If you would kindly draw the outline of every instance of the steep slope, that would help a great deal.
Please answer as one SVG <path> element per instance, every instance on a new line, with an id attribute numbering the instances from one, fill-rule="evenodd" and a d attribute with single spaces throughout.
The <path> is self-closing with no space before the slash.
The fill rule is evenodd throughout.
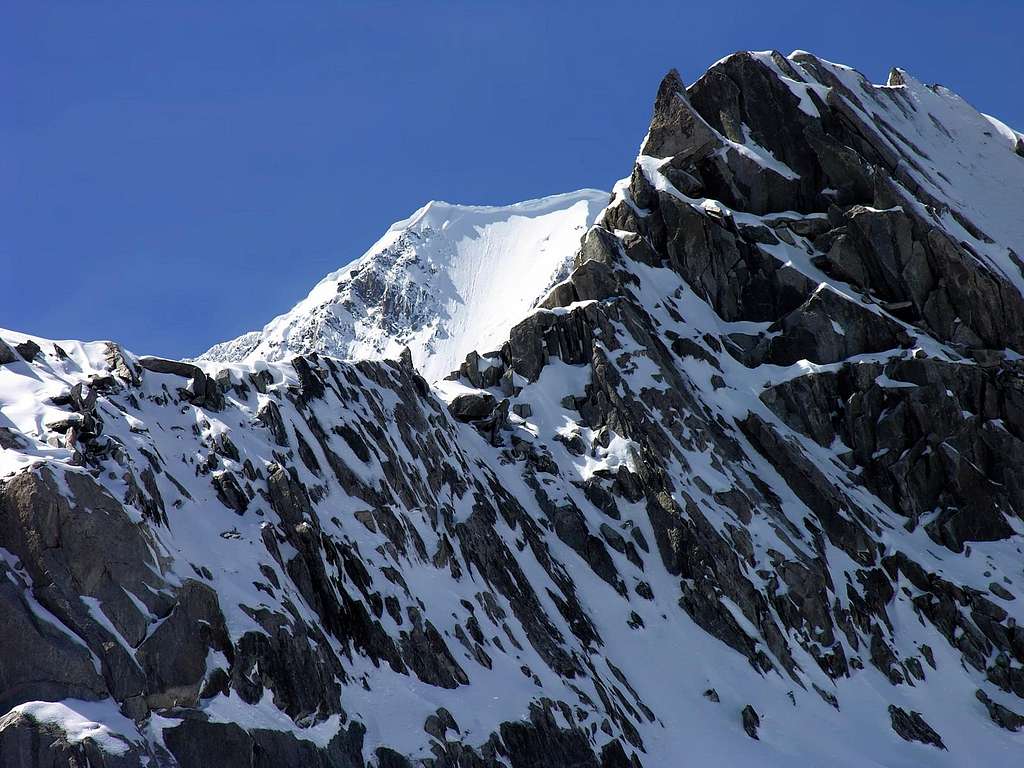
<path id="1" fill-rule="evenodd" d="M 1020 597 L 1024 496 L 1024 324 L 1012 203 L 1024 199 L 1020 138 L 954 96 L 895 72 L 886 86 L 872 85 L 850 69 L 800 53 L 740 53 L 721 60 L 688 89 L 674 72 L 663 80 L 636 164 L 585 237 L 570 272 L 487 353 L 470 352 L 449 379 L 428 386 L 408 355 L 385 361 L 343 361 L 313 353 L 284 360 L 188 363 L 136 357 L 112 344 L 47 341 L 0 331 L 0 616 L 0 756 L 23 765 L 338 766 L 630 767 L 679 765 L 1008 766 L 1019 763 L 1024 722 L 1024 611 Z"/>
<path id="2" fill-rule="evenodd" d="M 510 327 L 538 302 L 552 285 L 566 277 L 582 236 L 608 201 L 607 192 L 583 190 L 502 207 L 453 205 L 435 200 L 394 226 L 358 260 L 323 279 L 297 307 L 271 321 L 261 332 L 253 332 L 211 348 L 200 359 L 225 362 L 256 359 L 281 360 L 293 355 L 314 352 L 352 359 L 394 358 L 408 345 L 416 364 L 430 382 L 448 375 L 471 350 L 489 351 L 503 343 Z"/>

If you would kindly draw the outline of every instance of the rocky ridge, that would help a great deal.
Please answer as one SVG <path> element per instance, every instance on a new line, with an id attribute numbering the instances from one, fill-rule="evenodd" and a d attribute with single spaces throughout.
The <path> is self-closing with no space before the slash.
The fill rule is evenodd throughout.
<path id="1" fill-rule="evenodd" d="M 664 78 L 636 165 L 583 240 L 570 273 L 490 351 L 471 352 L 447 380 L 429 386 L 408 353 L 388 361 L 343 361 L 311 352 L 278 362 L 188 363 L 135 356 L 113 344 L 46 341 L 4 331 L 0 351 L 0 596 L 7 621 L 0 642 L 0 756 L 22 765 L 413 766 L 662 766 L 688 759 L 729 764 L 1014 765 L 1024 715 L 1024 630 L 1020 626 L 1024 384 L 1019 219 L 1005 215 L 1024 195 L 1024 139 L 940 87 L 926 87 L 898 69 L 879 87 L 848 68 L 799 53 L 735 53 L 687 88 L 675 72 Z"/>

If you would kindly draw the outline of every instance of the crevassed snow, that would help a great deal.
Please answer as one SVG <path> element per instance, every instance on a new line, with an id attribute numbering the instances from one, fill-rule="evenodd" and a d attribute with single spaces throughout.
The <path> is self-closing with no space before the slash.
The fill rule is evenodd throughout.
<path id="1" fill-rule="evenodd" d="M 411 349 L 414 362 L 428 380 L 440 379 L 456 368 L 468 352 L 494 350 L 507 338 L 508 330 L 532 308 L 553 285 L 566 277 L 582 236 L 608 201 L 609 193 L 588 189 L 500 207 L 455 205 L 436 201 L 426 205 L 409 218 L 396 223 L 361 258 L 324 278 L 303 301 L 265 326 L 261 332 L 252 332 L 208 350 L 201 359 L 224 361 L 265 359 L 280 360 L 301 352 L 321 352 L 343 358 L 368 359 L 397 356 L 405 345 Z"/>

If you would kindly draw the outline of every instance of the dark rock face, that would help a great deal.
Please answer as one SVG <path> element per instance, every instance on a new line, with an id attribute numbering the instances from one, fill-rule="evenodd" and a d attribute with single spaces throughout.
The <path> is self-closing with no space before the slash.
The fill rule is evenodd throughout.
<path id="1" fill-rule="evenodd" d="M 916 741 L 934 746 L 940 749 L 946 749 L 940 736 L 926 723 L 918 712 L 908 712 L 894 705 L 890 705 L 889 710 L 893 730 L 902 738 L 908 741 Z"/>
<path id="2" fill-rule="evenodd" d="M 364 763 L 361 756 L 363 731 L 357 724 L 340 731 L 325 748 L 320 748 L 308 741 L 299 740 L 293 735 L 276 731 L 259 729 L 248 731 L 230 723 L 212 723 L 199 718 L 183 720 L 181 724 L 165 732 L 165 743 L 173 759 L 181 766 L 239 766 L 243 768 L 271 768 L 275 766 L 309 766 L 313 768 L 363 768 Z"/>
<path id="3" fill-rule="evenodd" d="M 520 527 L 559 593 L 559 608 L 588 643 L 594 636 L 560 567 L 552 562 L 533 519 L 484 467 L 471 465 L 458 448 L 459 431 L 408 362 L 348 365 L 312 360 L 295 365 L 299 387 L 274 390 L 275 377 L 255 376 L 256 391 L 224 382 L 232 396 L 248 401 L 250 433 L 209 430 L 209 422 L 239 401 L 197 401 L 188 389 L 146 383 L 149 373 L 200 377 L 193 368 L 143 359 L 138 382 L 99 389 L 76 385 L 62 398 L 90 461 L 129 490 L 121 502 L 89 473 L 55 465 L 18 473 L 0 483 L 0 546 L 11 558 L 1 562 L 0 598 L 7 609 L 0 674 L 0 703 L 63 699 L 114 700 L 122 713 L 140 724 L 157 714 L 171 718 L 159 746 L 134 731 L 124 735 L 134 752 L 111 756 L 87 741 L 49 748 L 21 721 L 4 721 L 4 757 L 30 750 L 34 766 L 88 757 L 97 765 L 135 765 L 154 748 L 161 762 L 186 766 L 364 765 L 361 723 L 352 722 L 318 744 L 302 736 L 302 729 L 348 718 L 343 702 L 353 653 L 390 672 L 441 689 L 456 689 L 472 682 L 465 668 L 491 669 L 493 656 L 532 647 L 536 660 L 572 678 L 585 674 L 510 551 L 495 529 L 499 518 Z M 226 612 L 216 561 L 179 562 L 191 575 L 183 579 L 162 541 L 210 517 L 223 521 L 209 532 L 214 541 L 237 542 L 254 519 L 267 519 L 251 542 L 264 553 L 251 566 L 255 589 Z M 451 759 L 498 766 L 495 755 L 522 754 L 528 766 L 553 750 L 572 764 L 600 765 L 600 751 L 578 725 L 560 725 L 542 707 L 530 726 L 498 723 L 486 753 L 451 743 Z M 138 412 L 143 401 L 204 425 L 188 434 L 203 459 L 179 462 L 163 444 L 96 455 L 91 449 L 118 406 Z M 485 574 L 495 593 L 473 587 L 453 634 L 423 614 L 430 605 L 412 597 L 398 567 L 411 560 L 458 580 L 469 568 Z M 227 695 L 245 706 L 269 705 L 296 724 L 297 734 L 209 721 L 202 707 Z M 350 537 L 327 532 L 325 493 L 352 499 L 373 510 L 354 519 L 391 565 L 375 568 Z M 428 501 L 441 535 L 431 533 L 431 550 L 408 514 Z M 473 513 L 457 524 L 445 496 L 469 499 Z M 381 485 L 369 483 L 352 467 L 372 464 L 380 470 Z M 26 451 L 32 442 L 13 433 L 4 445 Z M 98 421 L 89 438 L 80 427 L 82 412 Z M 319 419 L 349 413 L 327 433 Z M 109 363 L 132 373 L 132 359 L 122 356 Z M 160 506 L 175 520 L 137 513 Z M 611 762 L 633 753 L 607 747 Z M 201 518 L 175 517 L 186 508 L 201 513 Z M 287 448 L 304 444 L 299 463 Z M 382 410 L 389 399 L 397 410 L 389 419 Z M 330 471 L 332 486 L 317 484 Z M 194 481 L 182 470 L 192 465 Z"/>
<path id="4" fill-rule="evenodd" d="M 642 149 L 643 154 L 656 158 L 682 156 L 688 159 L 699 159 L 721 146 L 721 140 L 691 105 L 684 85 L 677 71 L 673 70 L 663 79 L 656 98 L 653 116 L 647 141 Z"/>
<path id="5" fill-rule="evenodd" d="M 1017 601 L 1024 489 L 1024 309 L 1011 253 L 943 192 L 937 162 L 945 95 L 899 76 L 884 89 L 807 54 L 738 54 L 720 62 L 688 89 L 674 71 L 664 78 L 638 162 L 595 227 L 583 236 L 575 267 L 495 350 L 470 354 L 449 381 L 431 390 L 405 354 L 397 362 L 343 362 L 315 355 L 239 370 L 132 356 L 115 345 L 56 357 L 0 345 L 4 374 L 37 376 L 47 417 L 0 426 L 0 447 L 19 458 L 0 491 L 0 760 L 35 766 L 411 766 L 636 768 L 675 764 L 693 745 L 679 741 L 694 717 L 745 763 L 772 762 L 776 743 L 800 744 L 810 764 L 828 764 L 828 748 L 802 734 L 815 718 L 853 718 L 837 740 L 888 720 L 899 738 L 845 741 L 834 748 L 876 764 L 911 764 L 928 744 L 936 757 L 996 762 L 1024 722 L 1013 700 L 1024 698 L 1024 617 Z M 112 707 L 125 750 L 19 714 L 20 703 L 62 700 Z M 933 700 L 965 689 L 957 732 Z"/>
<path id="6" fill-rule="evenodd" d="M 11 363 L 17 359 L 15 351 L 2 339 L 0 339 L 0 365 Z"/>
<path id="7" fill-rule="evenodd" d="M 449 406 L 449 411 L 456 420 L 465 422 L 483 419 L 491 413 L 496 403 L 495 399 L 490 393 L 482 392 L 480 393 L 470 393 L 459 395 L 453 399 Z"/>
<path id="8" fill-rule="evenodd" d="M 204 405 L 213 410 L 217 410 L 222 402 L 222 398 L 215 381 L 207 376 L 198 366 L 189 363 L 153 357 L 140 357 L 137 362 L 143 369 L 157 373 L 168 374 L 189 379 L 186 387 L 180 389 L 183 399 L 200 406 Z"/>
<path id="9" fill-rule="evenodd" d="M 991 699 L 984 691 L 979 689 L 976 693 L 976 697 L 985 707 L 992 721 L 1000 727 L 1010 731 L 1017 731 L 1024 726 L 1024 717 L 1005 706 Z"/>
<path id="10" fill-rule="evenodd" d="M 741 712 L 741 719 L 744 730 L 749 737 L 756 740 L 759 740 L 758 731 L 760 724 L 760 719 L 758 715 L 751 705 L 746 705 Z"/>
<path id="11" fill-rule="evenodd" d="M 967 541 L 1003 540 L 1013 533 L 1005 517 L 1022 508 L 1018 480 L 1022 427 L 1014 405 L 1023 379 L 1016 365 L 1008 364 L 1001 371 L 922 358 L 844 366 L 835 373 L 803 376 L 768 389 L 761 398 L 786 423 L 824 446 L 840 439 L 850 450 L 846 460 L 853 466 L 863 466 L 865 483 L 894 509 L 907 516 L 913 526 L 927 511 L 942 510 L 924 528 L 935 541 L 959 552 Z M 893 383 L 879 384 L 880 377 Z"/>
<path id="12" fill-rule="evenodd" d="M 65 479 L 75 500 L 71 502 L 61 493 L 54 475 L 45 468 L 38 473 L 20 473 L 4 485 L 0 507 L 0 545 L 21 562 L 20 579 L 33 586 L 31 596 L 66 625 L 75 627 L 80 642 L 68 648 L 69 637 L 44 624 L 35 626 L 46 642 L 21 646 L 24 655 L 9 656 L 0 678 L 7 681 L 0 701 L 47 699 L 55 686 L 67 686 L 68 694 L 92 698 L 108 688 L 128 700 L 142 694 L 142 672 L 114 639 L 114 632 L 138 642 L 144 638 L 146 622 L 140 608 L 163 614 L 168 608 L 169 598 L 154 591 L 164 587 L 143 530 L 131 523 L 122 506 L 87 475 L 68 474 Z M 4 632 L 4 641 L 21 644 L 30 638 Z M 103 606 L 100 621 L 81 597 Z M 99 678 L 90 658 L 90 651 L 103 660 Z M 24 602 L 11 619 L 33 613 Z M 105 556 L 108 547 L 118 553 L 116 559 Z"/>
<path id="13" fill-rule="evenodd" d="M 910 345 L 910 338 L 895 321 L 874 313 L 846 299 L 825 286 L 816 291 L 801 305 L 768 328 L 768 338 L 758 346 L 765 351 L 759 362 L 788 366 L 805 359 L 818 364 L 835 363 L 857 355 L 887 351 Z"/>
<path id="14" fill-rule="evenodd" d="M 30 339 L 15 346 L 15 349 L 20 356 L 28 362 L 32 362 L 41 351 L 40 346 Z"/>
<path id="15" fill-rule="evenodd" d="M 23 768 L 76 768 L 83 765 L 92 768 L 134 768 L 155 757 L 137 747 L 126 745 L 123 754 L 113 753 L 93 739 L 87 737 L 81 740 L 69 739 L 62 729 L 51 723 L 41 723 L 26 715 L 10 712 L 0 720 L 0 756 L 5 760 L 3 764 Z"/>

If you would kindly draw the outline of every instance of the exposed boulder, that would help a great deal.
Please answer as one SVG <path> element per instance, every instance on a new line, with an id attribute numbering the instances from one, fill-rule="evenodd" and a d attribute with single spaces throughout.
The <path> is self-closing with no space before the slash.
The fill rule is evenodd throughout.
<path id="1" fill-rule="evenodd" d="M 748 704 L 743 709 L 741 713 L 741 718 L 743 729 L 750 738 L 757 740 L 759 739 L 758 732 L 760 725 L 760 718 L 752 706 Z"/>
<path id="2" fill-rule="evenodd" d="M 991 720 L 999 726 L 1007 730 L 1016 732 L 1024 726 L 1024 717 L 1005 706 L 991 699 L 982 689 L 976 690 L 976 697 L 985 707 Z"/>
<path id="3" fill-rule="evenodd" d="M 892 728 L 903 739 L 909 741 L 916 741 L 945 750 L 946 748 L 939 734 L 927 724 L 918 712 L 907 712 L 901 708 L 894 705 L 889 705 L 888 710 L 890 715 Z"/>
<path id="4" fill-rule="evenodd" d="M 456 420 L 466 422 L 473 421 L 485 418 L 493 411 L 497 401 L 489 392 L 481 391 L 461 394 L 455 397 L 449 404 L 449 411 Z"/>
<path id="5" fill-rule="evenodd" d="M 14 348 L 21 357 L 27 362 L 33 362 L 38 354 L 41 352 L 41 348 L 33 340 L 29 339 L 21 343 L 17 344 Z"/>
<path id="6" fill-rule="evenodd" d="M 246 730 L 234 724 L 210 722 L 199 717 L 190 717 L 164 732 L 164 740 L 169 751 L 180 766 L 221 766 L 233 768 L 271 768 L 275 766 L 307 766 L 311 768 L 363 768 L 365 764 L 361 756 L 364 730 L 358 723 L 343 729 L 323 749 L 310 741 L 297 738 L 293 734 L 263 729 Z"/>
<path id="7" fill-rule="evenodd" d="M 288 447 L 288 434 L 285 426 L 277 403 L 269 398 L 260 405 L 256 415 L 256 420 L 270 431 L 276 443 L 280 446 Z"/>

